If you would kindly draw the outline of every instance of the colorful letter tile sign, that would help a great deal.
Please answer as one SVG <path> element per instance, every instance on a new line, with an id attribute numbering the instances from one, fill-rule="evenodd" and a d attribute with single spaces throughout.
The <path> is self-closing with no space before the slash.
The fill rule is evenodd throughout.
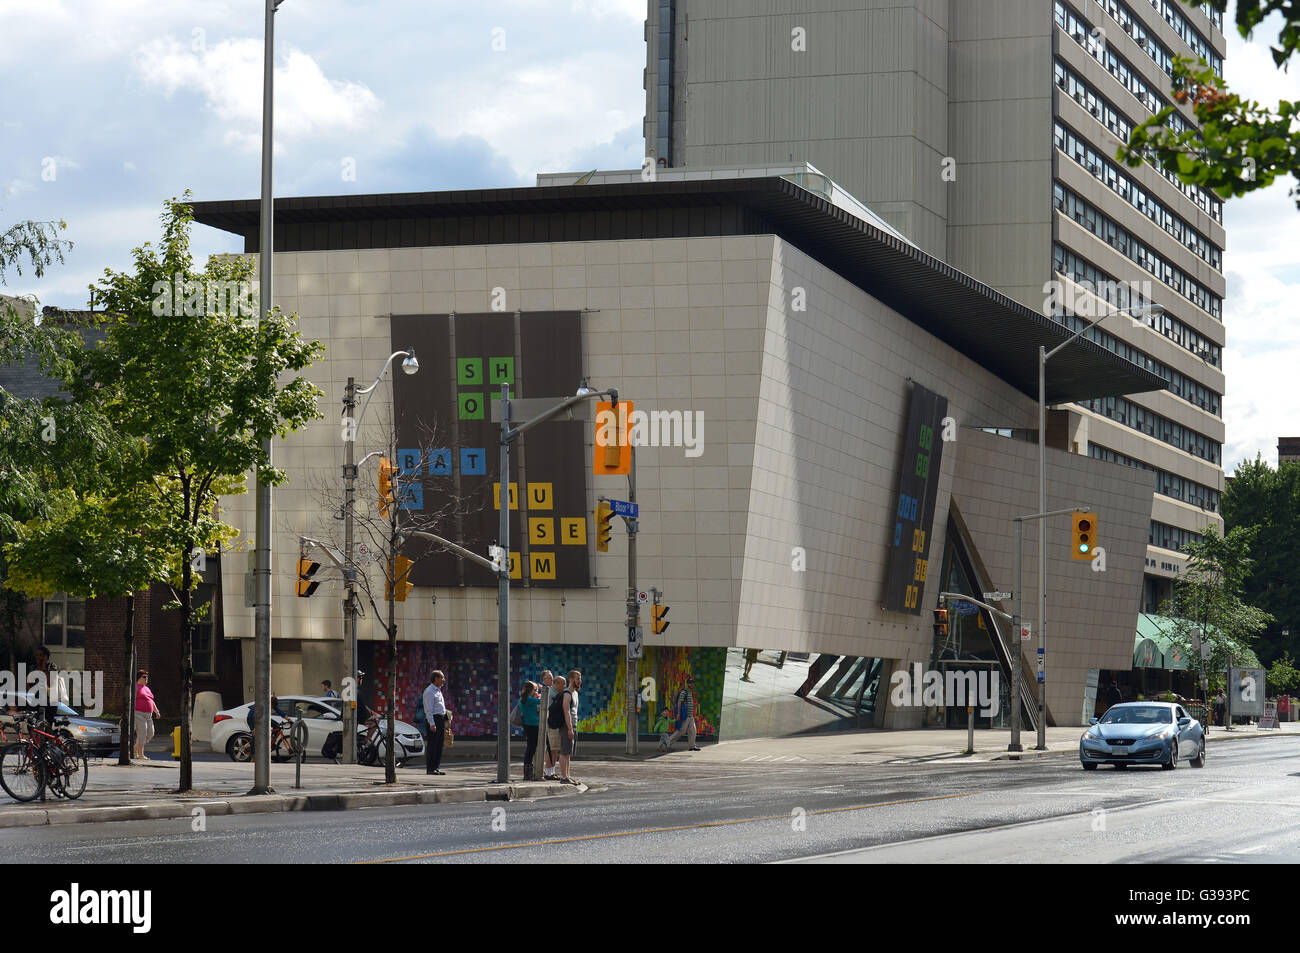
<path id="1" fill-rule="evenodd" d="M 941 437 L 943 419 L 946 414 L 947 399 L 913 382 L 895 506 L 888 523 L 891 531 L 887 539 L 888 561 L 885 608 L 892 611 L 921 614 L 920 600 L 928 574 L 929 551 L 943 445 Z"/>
<path id="2" fill-rule="evenodd" d="M 492 401 L 499 400 L 502 383 L 510 385 L 512 399 L 554 397 L 558 403 L 582 381 L 580 312 L 505 313 L 490 312 L 481 314 L 399 315 L 392 318 L 393 349 L 415 348 L 421 367 L 416 376 L 396 375 L 394 386 L 399 447 L 432 449 L 399 451 L 399 467 L 425 460 L 419 506 L 413 492 L 406 506 L 415 517 L 447 512 L 435 531 L 486 555 L 488 546 L 497 543 L 500 499 L 500 424 L 492 420 Z M 587 541 L 587 473 L 584 444 L 586 423 L 556 419 L 536 427 L 512 443 L 509 482 L 511 577 L 538 586 L 587 587 L 590 583 Z M 418 560 L 411 577 L 417 586 L 495 586 L 495 578 L 487 571 L 442 552 Z M 461 506 L 450 503 L 458 495 Z"/>

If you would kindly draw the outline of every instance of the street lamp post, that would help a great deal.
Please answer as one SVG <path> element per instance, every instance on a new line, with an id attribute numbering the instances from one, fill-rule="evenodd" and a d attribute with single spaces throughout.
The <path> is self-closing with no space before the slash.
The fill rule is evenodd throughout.
<path id="1" fill-rule="evenodd" d="M 256 491 L 254 582 L 255 636 L 254 664 L 256 708 L 254 730 L 254 785 L 249 794 L 272 793 L 269 776 L 271 649 L 270 615 L 271 611 L 272 548 L 271 543 L 272 509 L 271 487 L 263 478 L 259 468 Z M 259 323 L 270 310 L 272 297 L 273 211 L 272 165 L 273 145 L 273 62 L 274 14 L 283 0 L 265 0 L 264 70 L 259 249 Z M 272 458 L 272 442 L 269 436 L 262 441 L 262 457 L 270 468 Z"/>
<path id="2" fill-rule="evenodd" d="M 353 690 L 350 704 L 343 704 L 343 754 L 345 763 L 356 764 L 357 650 L 357 623 L 358 611 L 357 572 L 354 555 L 355 486 L 360 464 L 355 461 L 355 444 L 360 425 L 374 392 L 394 359 L 403 356 L 402 369 L 408 375 L 416 374 L 420 368 L 413 348 L 391 353 L 373 383 L 364 389 L 356 389 L 354 376 L 348 378 L 344 398 L 343 438 L 345 447 L 345 462 L 342 470 L 345 492 L 344 510 L 345 530 L 344 559 L 344 577 L 346 592 L 344 604 L 346 653 L 348 660 L 348 674 Z M 357 394 L 368 395 L 360 416 L 353 417 Z"/>
<path id="3" fill-rule="evenodd" d="M 509 476 L 510 444 L 523 433 L 567 411 L 583 401 L 599 397 L 608 397 L 613 403 L 618 404 L 618 390 L 592 391 L 584 379 L 575 395 L 514 428 L 510 424 L 510 393 L 508 384 L 501 384 L 500 470 L 498 503 L 500 510 L 498 544 L 501 550 L 498 578 L 498 714 L 497 781 L 504 784 L 509 781 L 510 742 L 509 725 L 510 698 L 509 637 L 508 633 L 510 580 L 509 559 Z"/>
<path id="4" fill-rule="evenodd" d="M 1094 327 L 1113 315 L 1131 312 L 1132 318 L 1140 314 L 1159 316 L 1165 311 L 1162 305 L 1154 304 L 1113 310 L 1097 318 L 1050 351 L 1040 344 L 1038 359 L 1038 387 L 1039 501 L 1038 514 L 1047 514 L 1046 489 L 1046 458 L 1045 425 L 1046 415 L 1045 392 L 1045 377 L 1047 361 Z M 1036 750 L 1046 750 L 1045 736 L 1046 718 L 1046 580 L 1046 520 L 1039 520 L 1038 549 L 1039 584 L 1038 591 L 1039 660 L 1041 669 L 1041 681 L 1039 687 L 1039 713 Z"/>

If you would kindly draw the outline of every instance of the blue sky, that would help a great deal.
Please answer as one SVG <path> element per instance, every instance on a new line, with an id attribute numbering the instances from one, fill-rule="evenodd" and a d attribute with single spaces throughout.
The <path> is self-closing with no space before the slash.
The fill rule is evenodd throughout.
<path id="1" fill-rule="evenodd" d="M 415 0 L 286 0 L 277 17 L 276 193 L 295 195 L 421 191 L 533 184 L 536 171 L 638 167 L 643 153 L 642 133 L 645 0 L 513 0 L 461 5 Z M 190 189 L 199 200 L 255 197 L 259 189 L 262 0 L 0 0 L 0 86 L 8 93 L 0 107 L 0 223 L 63 218 L 76 248 L 43 281 L 10 275 L 8 293 L 34 294 L 45 304 L 84 307 L 87 286 L 107 268 L 126 268 L 131 248 L 157 237 L 162 200 Z M 1300 361 L 1300 214 L 1286 194 L 1291 181 L 1226 204 L 1228 297 L 1224 314 L 1228 329 L 1225 470 L 1258 453 L 1273 462 L 1278 435 L 1300 435 L 1300 392 L 1291 384 Z M 1248 44 L 1230 30 L 1227 76 L 1233 88 L 1261 100 L 1300 99 L 1300 70 L 1282 74 L 1271 65 L 1267 23 Z M 240 250 L 232 236 L 196 227 L 196 253 Z"/>

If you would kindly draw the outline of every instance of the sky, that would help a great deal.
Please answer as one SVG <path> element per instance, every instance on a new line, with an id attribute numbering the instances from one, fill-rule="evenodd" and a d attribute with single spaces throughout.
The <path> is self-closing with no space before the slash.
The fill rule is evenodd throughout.
<path id="1" fill-rule="evenodd" d="M 645 0 L 486 0 L 474 5 L 415 0 L 285 0 L 276 17 L 275 193 L 280 195 L 356 194 L 532 185 L 536 172 L 639 167 L 645 150 L 642 134 Z M 254 198 L 260 187 L 262 0 L 0 0 L 0 227 L 24 220 L 64 220 L 74 248 L 41 280 L 10 274 L 5 293 L 33 294 L 44 304 L 84 308 L 89 285 L 107 268 L 127 269 L 132 248 L 158 237 L 162 201 L 191 189 L 196 200 Z M 1290 383 L 1300 363 L 1300 216 L 1289 195 L 1290 179 L 1225 205 L 1226 230 L 1225 471 L 1258 454 L 1275 464 L 1277 436 L 1300 435 L 1300 389 Z M 1264 102 L 1300 98 L 1300 70 L 1280 72 L 1267 52 L 1276 17 L 1243 42 L 1227 18 L 1226 78 L 1234 90 Z M 242 250 L 235 236 L 197 225 L 192 247 L 197 255 Z"/>

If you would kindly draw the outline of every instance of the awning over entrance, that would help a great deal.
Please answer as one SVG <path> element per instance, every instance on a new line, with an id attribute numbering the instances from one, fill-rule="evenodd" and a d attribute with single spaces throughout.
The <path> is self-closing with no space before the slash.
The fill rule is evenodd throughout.
<path id="1" fill-rule="evenodd" d="M 1141 613 L 1138 618 L 1133 661 L 1133 668 L 1149 668 L 1169 670 L 1186 670 L 1189 666 L 1184 652 L 1174 644 L 1168 633 L 1174 631 L 1174 620 L 1163 616 Z"/>

